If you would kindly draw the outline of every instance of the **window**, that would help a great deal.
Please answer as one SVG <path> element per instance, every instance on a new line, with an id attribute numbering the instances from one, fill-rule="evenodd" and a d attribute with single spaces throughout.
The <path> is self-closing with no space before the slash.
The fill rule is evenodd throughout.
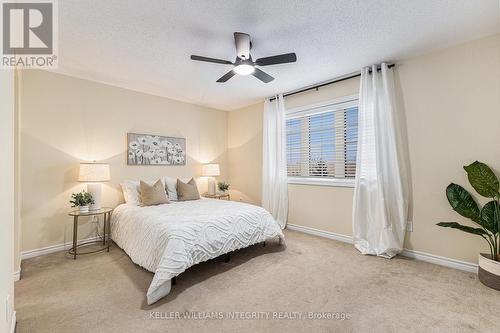
<path id="1" fill-rule="evenodd" d="M 339 185 L 352 185 L 355 177 L 356 167 L 357 134 L 358 116 L 358 96 L 350 96 L 325 103 L 294 109 L 287 111 L 286 130 L 287 171 L 290 183 L 297 183 Z"/>

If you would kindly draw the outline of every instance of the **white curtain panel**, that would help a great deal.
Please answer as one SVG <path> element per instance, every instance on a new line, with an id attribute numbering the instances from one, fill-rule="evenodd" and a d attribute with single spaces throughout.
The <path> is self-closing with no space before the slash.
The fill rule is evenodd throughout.
<path id="1" fill-rule="evenodd" d="M 384 62 L 378 71 L 376 65 L 362 69 L 360 86 L 358 132 L 357 165 L 353 211 L 353 225 L 354 245 L 362 253 L 391 258 L 402 251 L 408 215 L 409 185 L 407 160 L 403 142 L 406 142 L 403 131 L 404 126 L 398 126 L 398 112 L 394 88 L 394 72 Z"/>
<path id="2" fill-rule="evenodd" d="M 282 229 L 286 227 L 288 212 L 288 197 L 287 174 L 286 149 L 286 131 L 285 106 L 283 97 L 280 93 L 272 102 L 266 99 L 264 106 L 263 133 L 263 159 L 262 200 L 262 206 L 271 213 L 273 217 L 277 220 Z"/>

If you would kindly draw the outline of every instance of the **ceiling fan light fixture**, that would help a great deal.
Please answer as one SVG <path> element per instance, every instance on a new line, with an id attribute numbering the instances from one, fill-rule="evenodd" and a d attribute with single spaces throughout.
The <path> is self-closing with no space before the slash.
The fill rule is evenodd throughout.
<path id="1" fill-rule="evenodd" d="M 236 51 L 236 58 L 234 62 L 226 60 L 196 55 L 191 55 L 192 60 L 233 66 L 231 70 L 218 79 L 216 82 L 221 83 L 225 83 L 234 76 L 238 74 L 243 76 L 252 75 L 261 81 L 261 82 L 268 83 L 275 79 L 271 76 L 257 67 L 297 62 L 297 58 L 295 53 L 289 53 L 259 58 L 253 61 L 250 52 L 252 45 L 249 34 L 239 32 L 235 32 L 234 36 Z"/>
<path id="2" fill-rule="evenodd" d="M 239 64 L 241 65 L 237 65 L 234 69 L 234 73 L 235 72 L 240 75 L 247 75 L 252 74 L 255 70 L 254 66 L 246 64 Z"/>

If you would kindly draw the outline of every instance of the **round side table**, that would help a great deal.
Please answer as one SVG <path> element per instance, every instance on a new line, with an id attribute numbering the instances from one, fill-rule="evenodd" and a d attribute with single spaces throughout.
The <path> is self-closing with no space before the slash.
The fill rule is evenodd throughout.
<path id="1" fill-rule="evenodd" d="M 101 252 L 105 250 L 109 251 L 111 240 L 110 233 L 106 239 L 106 230 L 110 231 L 110 223 L 111 215 L 113 208 L 108 207 L 104 207 L 97 210 L 93 210 L 86 212 L 81 212 L 77 209 L 69 212 L 68 215 L 73 217 L 73 247 L 67 252 L 71 255 L 73 255 L 75 261 L 77 255 L 89 254 L 94 253 Z M 95 215 L 103 215 L 104 224 L 103 239 L 101 240 L 82 242 L 84 243 L 77 244 L 78 229 L 78 225 L 79 217 L 93 216 Z M 76 250 L 80 247 L 89 244 L 102 244 L 102 247 L 98 249 L 93 251 L 79 252 Z"/>

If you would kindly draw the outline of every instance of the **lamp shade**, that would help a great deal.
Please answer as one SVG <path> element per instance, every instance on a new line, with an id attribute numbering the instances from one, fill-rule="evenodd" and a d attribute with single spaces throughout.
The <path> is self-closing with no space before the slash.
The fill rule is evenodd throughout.
<path id="1" fill-rule="evenodd" d="M 202 168 L 202 176 L 211 177 L 219 176 L 220 174 L 219 164 L 204 164 Z"/>
<path id="2" fill-rule="evenodd" d="M 80 165 L 78 181 L 83 182 L 102 182 L 110 180 L 110 173 L 109 164 L 103 163 L 80 163 Z"/>

